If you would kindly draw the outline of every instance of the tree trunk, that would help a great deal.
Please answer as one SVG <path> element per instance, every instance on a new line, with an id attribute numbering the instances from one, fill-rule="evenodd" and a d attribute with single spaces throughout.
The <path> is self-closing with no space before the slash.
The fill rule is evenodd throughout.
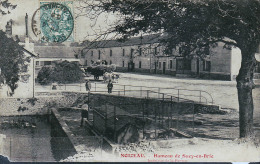
<path id="1" fill-rule="evenodd" d="M 237 81 L 238 100 L 239 102 L 239 120 L 240 134 L 240 138 L 249 138 L 253 136 L 253 113 L 254 107 L 253 103 L 252 90 L 255 86 L 254 85 L 253 79 L 254 71 L 256 64 L 255 53 L 251 51 L 247 51 L 251 49 L 244 49 L 246 50 L 241 49 L 242 57 L 241 67 L 239 71 L 239 73 L 236 79 Z"/>

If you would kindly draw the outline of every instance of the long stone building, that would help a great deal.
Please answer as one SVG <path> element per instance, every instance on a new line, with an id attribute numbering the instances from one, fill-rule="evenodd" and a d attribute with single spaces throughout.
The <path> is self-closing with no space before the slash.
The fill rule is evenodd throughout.
<path id="1" fill-rule="evenodd" d="M 135 72 L 157 74 L 163 74 L 183 77 L 187 76 L 204 78 L 208 79 L 231 80 L 235 80 L 239 70 L 241 61 L 241 51 L 237 48 L 227 49 L 223 48 L 224 44 L 220 42 L 217 47 L 211 49 L 210 52 L 205 59 L 202 59 L 194 57 L 191 59 L 186 59 L 180 54 L 178 49 L 173 50 L 171 54 L 166 54 L 164 51 L 164 47 L 160 45 L 159 40 L 164 37 L 158 34 L 148 35 L 140 37 L 135 37 L 124 42 L 119 42 L 115 40 L 106 40 L 94 42 L 84 42 L 80 44 L 76 42 L 68 43 L 40 43 L 42 42 L 32 40 L 29 36 L 19 36 L 21 43 L 25 43 L 25 38 L 30 44 L 30 51 L 38 56 L 35 60 L 35 78 L 39 70 L 45 65 L 50 65 L 55 61 L 67 60 L 68 61 L 78 62 L 84 66 L 89 66 L 98 60 L 104 61 L 107 64 L 115 64 L 117 67 L 116 71 L 121 72 Z M 255 77 L 260 79 L 260 48 L 257 49 L 256 58 L 258 61 L 255 73 Z M 6 32 L 12 35 L 12 25 L 7 25 Z"/>
<path id="2" fill-rule="evenodd" d="M 80 62 L 82 65 L 89 66 L 98 60 L 103 61 L 108 64 L 115 64 L 117 67 L 116 71 L 123 72 L 137 72 L 159 74 L 165 74 L 175 76 L 189 76 L 209 79 L 230 80 L 235 80 L 239 70 L 241 61 L 241 51 L 237 48 L 227 49 L 223 47 L 224 43 L 219 42 L 217 47 L 211 49 L 209 54 L 203 59 L 197 58 L 187 59 L 180 55 L 177 49 L 170 54 L 164 53 L 164 47 L 159 45 L 159 39 L 163 36 L 157 35 L 150 35 L 146 36 L 133 38 L 125 42 L 120 42 L 113 40 L 106 40 L 92 43 L 86 45 L 80 58 Z M 258 62 L 255 74 L 259 76 L 260 70 L 260 63 Z M 260 56 L 259 49 L 256 58 Z"/>

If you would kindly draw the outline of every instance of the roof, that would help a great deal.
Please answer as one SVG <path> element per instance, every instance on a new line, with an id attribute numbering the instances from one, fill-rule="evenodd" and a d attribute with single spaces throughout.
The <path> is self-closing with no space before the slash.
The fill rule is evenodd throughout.
<path id="1" fill-rule="evenodd" d="M 75 58 L 75 54 L 79 52 L 78 51 L 79 48 L 74 47 L 58 46 L 35 46 L 34 48 L 34 52 L 39 55 L 40 58 Z"/>
<path id="2" fill-rule="evenodd" d="M 160 35 L 162 34 L 152 34 L 154 35 L 149 35 L 137 37 L 132 38 L 123 42 L 122 42 L 115 40 L 106 40 L 93 42 L 89 42 L 84 46 L 86 46 L 85 49 L 100 48 L 120 47 L 127 46 L 139 45 L 146 44 L 159 43 L 159 40 L 163 38 L 164 37 Z"/>
<path id="3" fill-rule="evenodd" d="M 22 47 L 21 46 L 22 51 L 26 52 L 27 53 L 33 57 L 37 57 L 37 55 L 33 53 Z"/>

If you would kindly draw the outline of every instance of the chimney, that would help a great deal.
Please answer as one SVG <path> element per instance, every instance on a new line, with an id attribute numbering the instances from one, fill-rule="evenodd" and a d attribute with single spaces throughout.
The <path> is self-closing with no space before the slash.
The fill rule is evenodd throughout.
<path id="1" fill-rule="evenodd" d="M 5 27 L 6 27 L 6 34 L 9 36 L 13 35 L 12 34 L 12 20 L 11 20 L 9 21 L 8 21 Z"/>
<path id="2" fill-rule="evenodd" d="M 25 47 L 27 50 L 30 49 L 29 43 L 28 30 L 28 15 L 26 12 L 25 20 L 26 32 L 25 43 Z"/>
<path id="3" fill-rule="evenodd" d="M 26 37 L 28 37 L 28 16 L 27 12 L 25 18 L 26 32 Z"/>

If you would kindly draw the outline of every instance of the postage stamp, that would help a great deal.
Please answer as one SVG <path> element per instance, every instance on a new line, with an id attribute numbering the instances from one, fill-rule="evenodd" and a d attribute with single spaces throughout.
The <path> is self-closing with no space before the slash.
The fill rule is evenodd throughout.
<path id="1" fill-rule="evenodd" d="M 45 3 L 41 2 L 40 13 L 40 17 L 42 36 L 42 41 L 45 42 L 63 42 L 67 40 L 71 35 L 73 30 L 74 25 L 73 16 L 69 8 L 68 7 L 67 3 L 59 4 L 61 3 Z"/>
<path id="2" fill-rule="evenodd" d="M 35 11 L 32 18 L 32 29 L 34 34 L 40 38 L 42 42 L 47 42 L 51 43 L 56 42 L 60 43 L 65 41 L 68 42 L 72 42 L 74 39 L 74 32 L 73 34 L 74 28 L 73 7 L 73 2 L 71 1 L 67 1 L 59 3 L 55 2 L 49 2 L 43 1 L 45 2 L 40 2 L 40 8 Z"/>

